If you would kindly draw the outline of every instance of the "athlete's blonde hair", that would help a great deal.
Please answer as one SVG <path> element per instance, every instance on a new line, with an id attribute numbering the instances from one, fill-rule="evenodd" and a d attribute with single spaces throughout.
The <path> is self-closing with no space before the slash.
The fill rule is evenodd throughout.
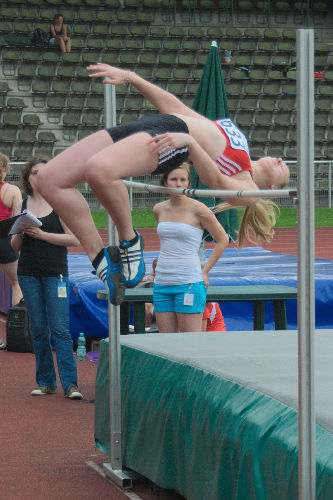
<path id="1" fill-rule="evenodd" d="M 270 243 L 274 234 L 274 228 L 279 212 L 279 208 L 273 201 L 269 200 L 259 199 L 254 205 L 246 207 L 237 236 L 237 246 L 242 247 L 248 241 L 258 245 L 262 241 Z M 221 203 L 212 209 L 213 213 L 216 214 L 220 212 L 234 207 L 228 203 Z"/>
<path id="2" fill-rule="evenodd" d="M 5 154 L 1 153 L 0 154 L 0 182 L 2 182 L 5 176 L 6 170 L 9 164 L 9 159 Z"/>

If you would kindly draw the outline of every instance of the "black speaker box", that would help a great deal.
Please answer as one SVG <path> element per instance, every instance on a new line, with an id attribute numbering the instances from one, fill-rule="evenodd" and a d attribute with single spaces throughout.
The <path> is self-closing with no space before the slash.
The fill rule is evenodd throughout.
<path id="1" fill-rule="evenodd" d="M 33 344 L 29 324 L 29 319 L 26 307 L 23 301 L 10 308 L 7 314 L 6 333 L 6 349 L 9 351 L 31 353 L 33 353 Z"/>

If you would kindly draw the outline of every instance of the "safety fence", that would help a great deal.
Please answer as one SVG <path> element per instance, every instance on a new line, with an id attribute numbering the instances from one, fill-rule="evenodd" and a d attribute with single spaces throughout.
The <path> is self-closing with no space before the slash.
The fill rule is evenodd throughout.
<path id="1" fill-rule="evenodd" d="M 319 160 L 314 162 L 315 180 L 315 207 L 332 208 L 332 174 L 333 160 Z M 151 209 L 154 204 L 166 198 L 168 195 L 161 193 L 154 193 L 140 190 L 130 187 L 129 191 L 132 209 L 137 210 Z M 103 208 L 86 183 L 81 183 L 76 186 L 86 199 L 92 211 L 102 210 Z M 11 166 L 6 178 L 7 181 L 19 186 L 20 173 L 24 162 L 11 162 Z M 288 161 L 291 174 L 288 188 L 292 189 L 297 187 L 297 173 L 299 167 L 297 161 Z M 130 178 L 134 181 L 146 184 L 159 184 L 160 176 L 156 175 L 146 175 Z M 287 197 L 275 199 L 280 207 L 288 208 L 294 207 L 294 203 L 292 199 Z"/>

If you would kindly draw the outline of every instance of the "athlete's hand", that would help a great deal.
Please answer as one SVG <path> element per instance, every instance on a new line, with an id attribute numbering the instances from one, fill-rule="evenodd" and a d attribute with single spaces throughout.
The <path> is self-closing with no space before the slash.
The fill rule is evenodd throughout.
<path id="1" fill-rule="evenodd" d="M 155 136 L 147 142 L 151 145 L 151 152 L 156 153 L 165 152 L 182 147 L 189 146 L 194 139 L 187 133 L 169 132 Z"/>
<path id="2" fill-rule="evenodd" d="M 87 70 L 91 72 L 89 75 L 91 78 L 95 78 L 99 77 L 103 78 L 103 84 L 113 84 L 115 85 L 120 84 L 129 83 L 130 79 L 130 71 L 114 67 L 104 63 L 98 62 L 98 63 L 87 66 Z"/>

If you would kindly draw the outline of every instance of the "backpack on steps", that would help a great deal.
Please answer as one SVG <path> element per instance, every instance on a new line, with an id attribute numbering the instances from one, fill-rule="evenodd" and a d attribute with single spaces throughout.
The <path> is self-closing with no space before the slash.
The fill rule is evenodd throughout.
<path id="1" fill-rule="evenodd" d="M 42 29 L 40 28 L 36 28 L 33 33 L 31 42 L 36 45 L 44 45 L 48 44 L 49 40 L 49 34 Z"/>

